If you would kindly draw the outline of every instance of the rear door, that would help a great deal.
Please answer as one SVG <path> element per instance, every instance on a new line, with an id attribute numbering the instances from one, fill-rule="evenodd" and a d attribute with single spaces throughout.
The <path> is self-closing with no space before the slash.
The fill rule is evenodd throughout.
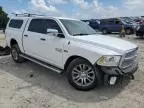
<path id="1" fill-rule="evenodd" d="M 36 18 L 38 19 L 30 19 L 28 23 L 25 32 L 24 30 L 23 39 L 23 44 L 25 53 L 33 57 L 40 58 L 38 59 L 43 59 L 41 55 L 41 50 L 40 52 L 41 46 L 40 48 L 41 44 L 40 46 L 41 41 L 40 38 L 43 37 L 44 33 L 44 25 L 45 21 L 44 23 L 45 20 L 41 19 Z"/>
<path id="2" fill-rule="evenodd" d="M 116 31 L 115 28 L 115 24 L 114 20 L 110 19 L 111 20 L 108 20 L 107 24 L 107 28 L 109 32 L 115 32 Z"/>
<path id="3" fill-rule="evenodd" d="M 115 26 L 115 32 L 120 32 L 121 30 L 122 23 L 121 22 L 119 19 L 117 19 L 114 21 L 115 25 L 114 28 Z"/>
<path id="4" fill-rule="evenodd" d="M 55 20 L 51 19 L 32 19 L 32 20 L 28 22 L 30 23 L 29 26 L 28 25 L 27 29 L 24 34 L 23 45 L 24 45 L 25 53 L 31 56 L 54 65 L 58 67 L 61 67 L 62 65 L 63 46 L 64 41 L 65 43 L 65 38 L 59 38 L 59 37 L 48 34 L 46 32 L 47 29 L 56 29 L 60 32 L 58 33 L 62 33 L 62 31 L 59 26 L 58 24 Z"/>

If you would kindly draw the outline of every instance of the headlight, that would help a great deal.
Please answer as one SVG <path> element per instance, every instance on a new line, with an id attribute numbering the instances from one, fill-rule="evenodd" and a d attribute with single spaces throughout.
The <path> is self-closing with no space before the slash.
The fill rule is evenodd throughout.
<path id="1" fill-rule="evenodd" d="M 103 56 L 99 58 L 97 62 L 98 65 L 105 66 L 118 66 L 119 62 L 120 62 L 121 56 Z"/>

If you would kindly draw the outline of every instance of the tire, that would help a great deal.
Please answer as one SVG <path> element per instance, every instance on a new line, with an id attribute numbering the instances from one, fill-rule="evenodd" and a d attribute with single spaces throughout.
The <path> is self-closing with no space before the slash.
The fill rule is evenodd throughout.
<path id="1" fill-rule="evenodd" d="M 126 34 L 128 35 L 132 34 L 132 30 L 128 28 L 127 30 L 126 28 Z"/>
<path id="2" fill-rule="evenodd" d="M 108 34 L 111 34 L 111 32 L 108 32 Z"/>
<path id="3" fill-rule="evenodd" d="M 139 36 L 140 39 L 144 39 L 144 34 L 141 35 L 143 36 Z"/>
<path id="4" fill-rule="evenodd" d="M 12 45 L 11 50 L 11 55 L 13 60 L 17 63 L 21 63 L 25 61 L 25 59 L 21 57 L 20 56 L 20 50 L 18 45 L 17 44 L 13 44 L 15 45 Z"/>
<path id="5" fill-rule="evenodd" d="M 107 34 L 108 33 L 107 29 L 103 29 L 102 32 L 103 34 Z"/>
<path id="6" fill-rule="evenodd" d="M 93 65 L 86 60 L 82 58 L 76 58 L 78 59 L 74 59 L 70 64 L 67 69 L 67 77 L 70 84 L 75 88 L 82 91 L 87 91 L 93 89 L 98 85 L 101 83 L 101 77 L 98 70 L 93 67 Z M 84 69 L 83 70 L 83 71 L 80 70 Z M 85 68 L 85 73 L 84 71 Z"/>
<path id="7" fill-rule="evenodd" d="M 143 36 L 139 36 L 140 39 L 144 39 L 144 37 Z"/>

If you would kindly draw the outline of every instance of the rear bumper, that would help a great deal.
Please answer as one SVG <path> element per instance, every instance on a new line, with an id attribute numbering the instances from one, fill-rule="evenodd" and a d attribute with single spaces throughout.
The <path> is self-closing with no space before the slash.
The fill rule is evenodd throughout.
<path id="1" fill-rule="evenodd" d="M 138 64 L 134 64 L 134 65 L 124 69 L 122 69 L 119 67 L 101 67 L 101 71 L 102 71 L 106 74 L 110 75 L 123 76 L 127 76 L 132 75 L 136 72 L 138 68 Z"/>

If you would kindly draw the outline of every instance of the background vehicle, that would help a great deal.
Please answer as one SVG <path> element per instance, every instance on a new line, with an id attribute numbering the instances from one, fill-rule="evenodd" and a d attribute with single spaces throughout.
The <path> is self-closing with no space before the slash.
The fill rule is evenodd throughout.
<path id="1" fill-rule="evenodd" d="M 137 27 L 136 32 L 136 36 L 139 36 L 140 38 L 144 38 L 144 25 L 141 25 Z"/>
<path id="2" fill-rule="evenodd" d="M 100 27 L 99 25 L 100 30 L 104 33 L 102 34 L 105 34 L 113 32 L 120 32 L 123 24 L 123 26 L 124 26 L 126 34 L 133 34 L 135 30 L 135 26 L 131 23 L 130 22 L 126 22 L 126 21 L 119 18 L 112 18 L 110 19 L 104 19 L 100 20 Z"/>
<path id="3" fill-rule="evenodd" d="M 81 20 L 85 22 L 93 28 L 94 30 L 99 31 L 99 29 L 100 21 L 96 19 L 93 19 L 89 20 Z"/>
<path id="4" fill-rule="evenodd" d="M 32 16 L 28 14 L 28 17 L 24 16 L 16 16 L 11 18 L 7 26 L 6 31 L 6 38 L 8 45 L 11 49 L 11 55 L 13 59 L 16 63 L 20 63 L 25 61 L 27 59 L 52 70 L 58 73 L 66 72 L 68 80 L 71 85 L 77 89 L 82 90 L 89 90 L 100 84 L 104 81 L 104 76 L 108 76 L 107 81 L 111 84 L 115 84 L 118 77 L 125 75 L 133 76 L 136 71 L 138 67 L 137 59 L 137 50 L 138 50 L 137 46 L 129 42 L 115 38 L 111 37 L 106 37 L 102 35 L 96 34 L 95 30 L 85 23 L 81 21 L 74 19 L 66 18 L 48 17 L 44 16 L 38 17 L 40 16 Z"/>

